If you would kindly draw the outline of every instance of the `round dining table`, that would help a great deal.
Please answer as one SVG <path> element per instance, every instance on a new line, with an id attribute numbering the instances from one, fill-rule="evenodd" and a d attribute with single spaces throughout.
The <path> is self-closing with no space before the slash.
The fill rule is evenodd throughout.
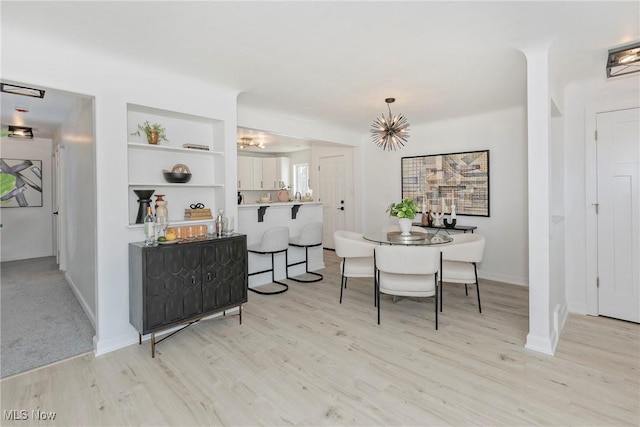
<path id="1" fill-rule="evenodd" d="M 429 233 L 411 232 L 409 236 L 402 236 L 400 231 L 392 231 L 390 232 L 379 232 L 365 233 L 362 237 L 366 240 L 380 244 L 399 245 L 418 246 L 444 244 L 454 241 L 451 235 L 444 235 Z"/>

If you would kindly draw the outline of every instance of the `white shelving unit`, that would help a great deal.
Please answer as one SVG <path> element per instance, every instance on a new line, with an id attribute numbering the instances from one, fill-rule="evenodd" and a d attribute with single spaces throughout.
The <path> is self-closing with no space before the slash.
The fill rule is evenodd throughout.
<path id="1" fill-rule="evenodd" d="M 184 220 L 184 209 L 188 209 L 193 203 L 202 203 L 214 213 L 218 208 L 224 208 L 224 188 L 225 184 L 224 171 L 224 121 L 132 104 L 127 104 L 127 129 L 129 214 L 128 223 L 129 228 L 143 227 L 135 222 L 139 206 L 137 197 L 133 190 L 151 189 L 155 190 L 154 195 L 162 194 L 167 202 L 170 223 L 175 225 L 198 223 Z M 161 124 L 166 130 L 168 142 L 162 141 L 157 145 L 148 144 L 143 133 L 139 136 L 134 135 L 138 125 L 146 121 Z M 174 164 L 186 164 L 193 175 L 189 183 L 169 183 L 164 179 L 163 170 L 171 170 Z M 189 149 L 182 146 L 189 143 L 207 146 L 210 150 Z"/>

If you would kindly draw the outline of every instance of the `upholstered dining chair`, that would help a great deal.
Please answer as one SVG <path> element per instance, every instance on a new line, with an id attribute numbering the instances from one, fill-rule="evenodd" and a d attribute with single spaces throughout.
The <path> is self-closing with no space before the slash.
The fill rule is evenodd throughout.
<path id="1" fill-rule="evenodd" d="M 342 303 L 343 291 L 347 285 L 347 281 L 349 277 L 360 278 L 374 278 L 374 262 L 373 257 L 376 244 L 363 240 L 363 234 L 349 231 L 338 230 L 334 232 L 334 243 L 336 255 L 342 259 L 340 264 L 341 276 L 341 280 L 340 303 Z M 376 299 L 374 291 L 374 304 Z M 375 281 L 374 283 L 374 290 L 375 292 Z"/>
<path id="2" fill-rule="evenodd" d="M 375 247 L 376 289 L 378 324 L 380 324 L 380 312 L 381 308 L 380 293 L 391 295 L 410 297 L 435 297 L 435 329 L 438 330 L 438 273 L 441 262 L 441 253 L 438 247 L 422 246 L 382 245 Z"/>
<path id="3" fill-rule="evenodd" d="M 442 282 L 464 284 L 466 296 L 468 294 L 468 284 L 475 284 L 477 292 L 478 308 L 480 313 L 482 312 L 477 271 L 477 263 L 481 262 L 483 258 L 485 244 L 485 240 L 484 236 L 477 234 L 469 234 L 465 233 L 452 235 L 453 241 L 450 243 L 439 247 L 442 252 L 443 256 L 441 275 L 440 302 L 440 311 L 442 311 L 443 300 L 442 293 Z"/>

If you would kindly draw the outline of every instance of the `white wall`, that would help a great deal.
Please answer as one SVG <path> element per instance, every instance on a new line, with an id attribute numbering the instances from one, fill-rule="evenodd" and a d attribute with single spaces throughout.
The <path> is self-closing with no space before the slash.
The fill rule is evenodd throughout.
<path id="1" fill-rule="evenodd" d="M 96 235 L 97 231 L 96 214 L 96 173 L 93 101 L 87 98 L 79 98 L 60 127 L 58 143 L 61 148 L 64 161 L 61 172 L 64 184 L 64 197 L 61 198 L 60 218 L 66 222 L 63 227 L 66 237 L 66 277 L 93 325 L 96 326 L 96 256 L 97 244 Z"/>
<path id="2" fill-rule="evenodd" d="M 432 123 L 412 126 L 410 139 L 406 147 L 398 151 L 387 152 L 380 149 L 372 143 L 362 148 L 364 176 L 363 190 L 366 207 L 362 211 L 364 218 L 364 231 L 378 230 L 388 223 L 389 218 L 385 211 L 389 204 L 401 198 L 401 157 L 490 149 L 490 217 L 458 216 L 457 220 L 461 225 L 478 225 L 476 232 L 485 236 L 487 240 L 484 259 L 479 266 L 479 276 L 488 279 L 524 285 L 528 284 L 527 189 L 527 155 L 526 110 L 519 106 L 510 109 Z"/>
<path id="3" fill-rule="evenodd" d="M 2 225 L 1 234 L 1 261 L 8 261 L 48 256 L 53 256 L 53 252 L 52 181 L 52 143 L 50 139 L 35 138 L 31 140 L 25 140 L 2 137 L 0 141 L 0 157 L 8 159 L 42 160 L 42 207 L 6 208 L 1 208 L 0 213 Z"/>
<path id="4" fill-rule="evenodd" d="M 567 87 L 565 93 L 565 137 L 567 149 L 565 159 L 566 178 L 565 183 L 566 277 L 566 293 L 570 312 L 597 314 L 597 298 L 596 277 L 597 271 L 595 247 L 596 243 L 596 222 L 595 209 L 592 204 L 597 202 L 597 195 L 595 191 L 595 136 L 596 113 L 640 106 L 640 76 L 637 74 L 626 77 L 616 78 L 607 80 L 603 78 L 573 82 Z"/>
<path id="5" fill-rule="evenodd" d="M 94 213 L 97 233 L 96 247 L 97 253 L 97 303 L 96 307 L 97 325 L 96 353 L 101 354 L 137 342 L 137 331 L 129 324 L 128 279 L 128 242 L 143 240 L 142 229 L 128 227 L 129 219 L 127 173 L 127 103 L 131 103 L 205 117 L 224 120 L 224 150 L 233 160 L 236 156 L 236 92 L 206 84 L 183 75 L 169 74 L 158 68 L 145 68 L 99 55 L 95 52 L 59 42 L 55 43 L 49 38 L 31 33 L 27 28 L 16 26 L 3 33 L 3 78 L 20 82 L 94 96 L 95 102 L 96 208 Z M 237 217 L 237 194 L 234 185 L 225 187 L 224 200 L 220 202 L 231 217 Z M 225 170 L 225 182 L 236 182 L 237 172 L 234 160 Z M 38 51 L 38 55 L 24 56 L 25 51 Z M 80 175 L 75 179 L 86 179 Z"/>

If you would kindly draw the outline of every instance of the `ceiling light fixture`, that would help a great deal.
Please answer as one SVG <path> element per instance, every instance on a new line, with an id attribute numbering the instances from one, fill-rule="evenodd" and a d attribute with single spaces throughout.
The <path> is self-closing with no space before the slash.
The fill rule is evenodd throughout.
<path id="1" fill-rule="evenodd" d="M 239 141 L 237 141 L 237 147 L 241 149 L 250 148 L 257 148 L 264 149 L 265 147 L 263 142 L 254 142 L 252 138 L 245 137 L 241 137 Z"/>
<path id="2" fill-rule="evenodd" d="M 14 85 L 0 82 L 0 92 L 2 92 L 17 95 L 40 98 L 44 98 L 45 90 Z"/>
<path id="3" fill-rule="evenodd" d="M 33 139 L 33 135 L 32 128 L 30 127 L 19 126 L 9 125 L 8 128 L 8 137 L 24 139 Z"/>
<path id="4" fill-rule="evenodd" d="M 395 98 L 386 98 L 385 101 L 387 103 L 389 115 L 385 118 L 384 113 L 381 118 L 377 118 L 373 121 L 371 132 L 373 141 L 376 145 L 384 150 L 391 151 L 403 147 L 409 138 L 409 124 L 405 116 L 401 114 L 393 116 L 390 109 L 390 104 L 395 102 Z"/>
<path id="5" fill-rule="evenodd" d="M 630 74 L 640 72 L 640 41 L 632 44 L 609 50 L 606 68 L 607 78 Z"/>

